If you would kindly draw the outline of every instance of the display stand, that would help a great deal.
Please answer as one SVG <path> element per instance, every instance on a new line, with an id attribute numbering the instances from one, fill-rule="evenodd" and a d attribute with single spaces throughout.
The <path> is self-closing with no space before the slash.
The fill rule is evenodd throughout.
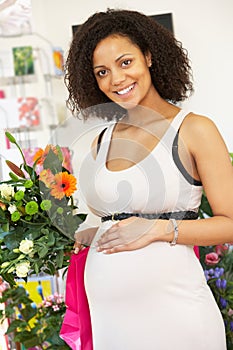
<path id="1" fill-rule="evenodd" d="M 38 147 L 43 147 L 48 143 L 57 143 L 53 131 L 59 123 L 57 110 L 54 95 L 59 82 L 63 82 L 63 72 L 62 49 L 53 46 L 51 42 L 37 32 L 13 36 L 0 36 L 0 116 L 1 120 L 0 139 L 1 148 L 0 157 L 0 162 L 3 166 L 5 158 L 11 159 L 10 152 L 14 153 L 15 149 L 5 138 L 4 133 L 6 129 L 13 134 L 22 148 L 29 150 Z M 14 61 L 11 56 L 13 48 L 19 48 L 22 47 L 31 47 L 33 63 L 33 70 L 30 74 L 14 75 L 15 71 Z M 0 348 L 5 350 L 10 349 L 21 350 L 24 348 L 18 343 L 14 343 L 10 336 L 5 336 L 0 334 Z M 30 124 L 20 125 L 15 112 L 15 104 L 18 109 L 22 108 L 27 116 Z M 26 112 L 27 102 L 33 103 L 33 98 L 38 100 L 38 114 L 33 110 L 32 105 Z M 59 292 L 58 277 L 54 276 L 56 291 Z M 0 181 L 5 179 L 3 175 L 4 171 L 0 171 Z M 27 61 L 25 61 L 23 69 L 27 72 Z M 14 162 L 19 165 L 19 158 Z M 7 347 L 4 348 L 4 340 Z M 38 116 L 37 123 L 35 121 Z"/>

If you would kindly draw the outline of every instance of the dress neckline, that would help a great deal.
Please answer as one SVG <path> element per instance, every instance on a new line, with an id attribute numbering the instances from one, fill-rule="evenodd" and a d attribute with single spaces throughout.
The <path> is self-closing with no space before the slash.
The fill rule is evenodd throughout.
<path id="1" fill-rule="evenodd" d="M 159 141 L 156 144 L 148 154 L 148 155 L 136 163 L 131 165 L 131 166 L 124 169 L 118 170 L 110 170 L 107 166 L 107 160 L 112 139 L 112 135 L 117 122 L 113 123 L 110 127 L 109 133 L 107 133 L 108 138 L 106 141 L 108 142 L 108 146 L 104 157 L 104 167 L 107 172 L 112 174 L 116 173 L 126 172 L 131 170 L 138 166 L 143 162 L 147 160 L 155 151 L 157 151 L 163 142 L 166 138 L 171 129 L 171 128 L 176 122 L 180 115 L 184 113 L 184 109 L 180 109 L 180 110 L 175 116 L 169 124 L 168 128 L 166 130 Z"/>

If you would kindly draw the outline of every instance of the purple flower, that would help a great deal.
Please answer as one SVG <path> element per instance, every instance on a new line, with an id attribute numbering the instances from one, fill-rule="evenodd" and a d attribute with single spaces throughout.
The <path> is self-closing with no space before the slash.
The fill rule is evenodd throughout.
<path id="1" fill-rule="evenodd" d="M 215 283 L 217 288 L 219 288 L 220 290 L 221 286 L 221 280 L 222 279 L 218 278 Z"/>
<path id="2" fill-rule="evenodd" d="M 224 268 L 222 266 L 219 270 L 220 275 L 221 277 L 224 273 Z"/>
<path id="3" fill-rule="evenodd" d="M 222 279 L 224 280 L 221 280 L 221 287 L 219 288 L 226 289 L 227 283 L 226 279 Z"/>
<path id="4" fill-rule="evenodd" d="M 220 297 L 220 303 L 223 309 L 226 308 L 227 304 L 227 300 L 222 297 Z"/>
<path id="5" fill-rule="evenodd" d="M 210 277 L 209 278 L 209 274 L 208 270 L 204 270 L 205 277 L 207 281 L 208 281 Z"/>
<path id="6" fill-rule="evenodd" d="M 230 329 L 232 333 L 233 331 L 233 321 L 231 321 L 230 324 Z"/>

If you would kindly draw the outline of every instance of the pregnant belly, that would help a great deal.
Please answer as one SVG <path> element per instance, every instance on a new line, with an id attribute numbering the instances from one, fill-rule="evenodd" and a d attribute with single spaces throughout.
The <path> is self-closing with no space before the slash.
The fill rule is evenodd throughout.
<path id="1" fill-rule="evenodd" d="M 178 294 L 182 297 L 184 291 L 190 290 L 195 293 L 197 288 L 201 287 L 205 281 L 204 274 L 191 246 L 179 245 L 172 247 L 168 243 L 160 242 L 155 242 L 141 249 L 107 255 L 101 252 L 97 252 L 95 248 L 91 247 L 88 254 L 85 271 L 85 285 L 88 297 L 96 301 L 119 300 L 123 298 L 131 300 L 134 296 L 151 294 L 152 293 L 157 296 L 172 292 L 173 294 L 177 290 Z M 96 240 L 107 227 L 102 227 L 97 233 Z"/>

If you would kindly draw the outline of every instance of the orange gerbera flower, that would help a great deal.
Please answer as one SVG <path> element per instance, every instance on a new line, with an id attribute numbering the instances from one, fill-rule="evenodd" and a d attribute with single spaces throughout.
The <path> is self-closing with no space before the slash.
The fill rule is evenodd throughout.
<path id="1" fill-rule="evenodd" d="M 52 173 L 50 169 L 45 169 L 41 171 L 39 176 L 39 180 L 43 182 L 47 188 L 50 188 L 52 183 L 53 183 L 54 179 L 54 175 Z"/>
<path id="2" fill-rule="evenodd" d="M 51 150 L 56 154 L 58 153 L 56 147 L 52 145 L 47 145 L 44 151 L 42 148 L 39 148 L 38 150 L 33 157 L 33 159 L 34 163 L 37 159 L 38 160 L 37 163 L 38 165 L 42 165 L 44 161 L 50 150 Z"/>
<path id="3" fill-rule="evenodd" d="M 72 175 L 67 172 L 60 172 L 54 176 L 54 181 L 52 185 L 51 186 L 51 195 L 58 199 L 62 199 L 65 195 L 66 196 L 68 197 L 72 195 L 77 188 L 76 187 L 76 178 Z"/>

